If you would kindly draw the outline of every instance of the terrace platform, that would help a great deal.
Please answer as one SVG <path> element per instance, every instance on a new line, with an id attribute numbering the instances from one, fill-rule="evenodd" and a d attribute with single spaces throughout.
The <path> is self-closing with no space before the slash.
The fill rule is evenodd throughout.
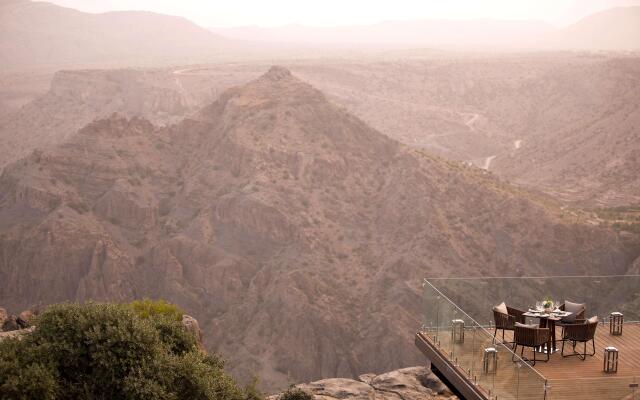
<path id="1" fill-rule="evenodd" d="M 625 324 L 622 336 L 613 336 L 609 334 L 608 326 L 599 326 L 596 332 L 596 354 L 583 361 L 577 357 L 562 357 L 559 351 L 551 355 L 549 362 L 537 362 L 533 369 L 538 372 L 543 379 L 530 380 L 525 377 L 518 382 L 517 369 L 500 370 L 496 377 L 491 377 L 494 381 L 491 393 L 495 396 L 498 392 L 498 399 L 553 399 L 562 400 L 585 399 L 620 399 L 633 400 L 634 388 L 629 386 L 640 383 L 640 324 Z M 457 344 L 460 358 L 455 357 L 457 363 L 448 362 L 448 369 L 458 369 L 458 375 L 467 381 L 466 384 L 472 387 L 478 387 L 463 368 L 455 367 L 469 364 L 473 353 L 470 341 L 464 350 L 465 344 Z M 618 372 L 613 374 L 603 372 L 603 349 L 608 346 L 615 346 L 619 351 L 619 359 Z M 440 352 L 443 360 L 448 358 L 441 349 L 450 346 L 440 342 L 440 346 L 436 346 L 427 331 L 417 334 L 428 343 L 432 351 Z M 480 399 L 493 399 L 489 392 L 480 387 Z M 510 362 L 508 354 L 503 353 L 500 362 Z M 525 357 L 532 358 L 532 351 L 525 351 Z M 635 389 L 636 398 L 640 400 L 640 389 Z M 546 397 L 544 397 L 544 382 L 548 385 Z M 571 351 L 571 346 L 567 343 L 564 350 Z M 513 390 L 517 392 L 510 396 L 505 393 Z M 427 356 L 434 354 L 422 351 Z M 505 339 L 510 340 L 510 334 Z M 522 374 L 522 367 L 518 370 Z"/>
<path id="2" fill-rule="evenodd" d="M 551 355 L 548 362 L 536 362 L 535 366 L 513 354 L 511 347 L 512 332 L 506 330 L 504 344 L 500 330 L 496 339 L 493 335 L 493 327 L 489 324 L 480 325 L 477 321 L 485 316 L 479 310 L 474 319 L 456 304 L 469 298 L 470 286 L 457 280 L 453 282 L 438 282 L 443 291 L 430 284 L 425 285 L 425 304 L 428 315 L 422 328 L 416 335 L 415 344 L 432 363 L 432 368 L 465 399 L 474 400 L 518 399 L 561 400 L 588 399 L 601 400 L 640 400 L 640 323 L 628 307 L 626 311 L 632 321 L 625 321 L 622 336 L 610 335 L 607 318 L 609 310 L 624 309 L 624 304 L 636 304 L 623 301 L 639 290 L 640 285 L 624 293 L 618 291 L 620 302 L 598 303 L 599 309 L 587 305 L 587 309 L 602 316 L 595 335 L 596 354 L 583 361 L 578 357 L 563 357 L 559 351 Z M 619 350 L 618 373 L 604 373 L 603 368 L 604 347 L 613 346 Z M 497 348 L 498 359 L 496 373 L 485 373 L 483 362 L 484 348 Z M 501 292 L 483 303 L 481 297 L 475 296 L 474 301 L 466 304 L 468 309 L 486 310 L 496 303 L 496 298 L 504 298 Z M 464 340 L 453 340 L 454 321 L 464 320 Z M 613 286 L 613 279 L 599 277 L 597 285 Z M 627 285 L 629 280 L 640 284 L 640 277 L 626 278 L 621 280 Z M 583 298 L 587 294 L 582 293 L 571 293 L 571 298 Z M 532 352 L 529 348 L 524 353 L 524 359 L 532 359 Z M 562 345 L 559 328 L 556 335 L 559 349 Z M 568 342 L 565 346 L 565 354 L 569 354 L 573 348 Z M 526 299 L 521 299 L 520 307 L 528 301 L 529 293 Z M 537 354 L 537 360 L 544 359 L 547 355 Z M 485 295 L 489 297 L 496 291 L 492 290 Z M 583 345 L 578 343 L 576 350 L 581 350 Z M 448 288 L 451 298 L 444 294 Z M 491 281 L 490 288 L 498 287 Z M 615 288 L 624 287 L 616 283 Z M 591 348 L 590 342 L 587 348 L 588 353 Z M 455 298 L 457 292 L 461 295 Z"/>

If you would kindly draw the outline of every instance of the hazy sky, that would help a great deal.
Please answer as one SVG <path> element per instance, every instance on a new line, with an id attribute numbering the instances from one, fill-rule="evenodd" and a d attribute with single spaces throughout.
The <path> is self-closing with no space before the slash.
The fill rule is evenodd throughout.
<path id="1" fill-rule="evenodd" d="M 290 24 L 299 24 L 317 26 L 328 26 L 369 24 L 387 20 L 400 20 L 430 18 L 451 19 L 493 18 L 498 19 L 530 19 L 543 20 L 560 26 L 568 24 L 594 12 L 617 6 L 640 5 L 640 0 L 316 0 L 312 1 L 304 0 L 147 0 L 50 0 L 54 3 L 88 12 L 100 12 L 114 10 L 146 10 L 185 17 L 203 26 L 212 27 L 222 27 L 256 25 L 265 26 L 276 26 Z"/>

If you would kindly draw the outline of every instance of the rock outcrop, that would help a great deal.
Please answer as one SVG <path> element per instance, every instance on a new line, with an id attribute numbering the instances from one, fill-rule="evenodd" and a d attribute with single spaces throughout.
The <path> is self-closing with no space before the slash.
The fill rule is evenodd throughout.
<path id="1" fill-rule="evenodd" d="M 199 326 L 199 324 L 197 320 L 191 316 L 187 315 L 183 315 L 182 319 L 182 323 L 185 328 L 189 333 L 193 335 L 199 348 L 204 351 L 205 349 L 203 342 L 203 335 L 202 331 Z"/>
<path id="2" fill-rule="evenodd" d="M 9 332 L 23 332 L 17 334 L 20 335 L 27 332 L 27 329 L 31 328 L 33 317 L 37 314 L 38 310 L 25 310 L 16 315 L 8 313 L 6 309 L 0 307 L 0 332 L 3 336 L 1 337 L 10 337 Z"/>
<path id="3" fill-rule="evenodd" d="M 31 325 L 31 327 L 7 331 L 0 331 L 0 341 L 4 339 L 19 338 L 20 338 L 34 331 L 35 327 Z"/>
<path id="4" fill-rule="evenodd" d="M 5 318 L 0 330 L 3 332 L 15 331 L 21 329 L 21 327 L 18 323 L 18 317 L 14 315 L 10 315 Z"/>
<path id="5" fill-rule="evenodd" d="M 445 385 L 426 367 L 410 367 L 378 375 L 374 374 L 363 374 L 357 380 L 353 379 L 338 378 L 326 379 L 310 383 L 294 386 L 314 396 L 314 400 L 418 400 L 435 399 L 439 400 L 452 399 L 457 399 Z M 277 400 L 278 395 L 269 396 L 269 400 Z"/>
<path id="6" fill-rule="evenodd" d="M 9 315 L 5 309 L 0 307 L 0 329 L 1 331 L 1 327 L 5 324 L 4 323 L 7 319 Z"/>

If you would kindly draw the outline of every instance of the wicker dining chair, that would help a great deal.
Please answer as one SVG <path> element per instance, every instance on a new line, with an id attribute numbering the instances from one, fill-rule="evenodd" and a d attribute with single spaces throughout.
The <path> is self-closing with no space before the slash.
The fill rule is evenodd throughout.
<path id="1" fill-rule="evenodd" d="M 582 303 L 574 303 L 566 301 L 558 308 L 562 311 L 569 311 L 573 313 L 567 317 L 563 317 L 562 322 L 567 323 L 584 322 L 585 318 L 586 310 L 586 305 Z"/>
<path id="2" fill-rule="evenodd" d="M 546 359 L 540 360 L 536 360 L 536 349 L 541 348 L 549 343 L 550 333 L 549 328 L 541 328 L 535 325 L 525 325 L 520 323 L 516 323 L 514 329 L 514 347 L 512 357 L 512 361 L 516 361 L 515 356 L 518 347 L 521 347 L 520 352 L 520 357 L 525 361 L 531 362 L 534 367 L 537 361 L 547 362 L 549 359 L 549 351 L 546 352 Z M 533 356 L 532 360 L 524 357 L 524 348 L 532 348 Z"/>
<path id="3" fill-rule="evenodd" d="M 582 303 L 576 303 L 570 302 L 565 300 L 565 302 L 558 308 L 562 311 L 569 311 L 572 313 L 568 316 L 562 317 L 560 321 L 556 323 L 556 326 L 562 328 L 561 337 L 565 336 L 564 335 L 565 326 L 570 325 L 577 324 L 581 324 L 585 322 L 586 304 Z"/>
<path id="4" fill-rule="evenodd" d="M 511 307 L 507 306 L 506 308 L 508 313 L 506 315 L 502 312 L 497 310 L 498 307 L 493 307 L 493 312 L 495 324 L 494 337 L 497 337 L 498 330 L 502 330 L 502 341 L 505 342 L 505 330 L 514 331 L 515 323 L 525 323 L 524 311 Z M 512 341 L 507 343 L 513 343 Z"/>
<path id="5" fill-rule="evenodd" d="M 596 354 L 595 346 L 595 342 L 594 338 L 598 323 L 597 317 L 593 317 L 581 323 L 567 324 L 563 327 L 562 348 L 561 355 L 565 357 L 577 356 L 584 361 L 587 356 L 592 356 Z M 567 341 L 572 343 L 573 353 L 565 355 L 564 352 L 564 346 Z M 576 351 L 576 347 L 578 343 L 583 343 L 584 347 L 582 353 Z M 591 354 L 587 354 L 587 344 L 590 340 L 592 343 L 592 350 Z"/>

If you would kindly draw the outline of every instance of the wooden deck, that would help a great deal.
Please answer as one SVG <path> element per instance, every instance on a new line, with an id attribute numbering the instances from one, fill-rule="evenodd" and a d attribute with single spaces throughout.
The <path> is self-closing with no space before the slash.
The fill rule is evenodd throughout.
<path id="1" fill-rule="evenodd" d="M 456 362 L 452 363 L 454 368 L 466 373 L 470 381 L 480 386 L 485 390 L 487 398 L 512 399 L 569 400 L 579 399 L 628 400 L 640 400 L 640 388 L 634 388 L 633 384 L 640 384 L 640 324 L 625 324 L 622 336 L 611 336 L 607 325 L 599 325 L 596 332 L 596 354 L 583 361 L 577 357 L 562 358 L 560 351 L 550 356 L 550 362 L 537 362 L 533 370 L 525 366 L 521 368 L 513 367 L 507 350 L 502 352 L 498 374 L 494 375 L 484 375 L 481 371 L 481 349 L 492 344 L 486 334 L 475 333 L 472 338 L 468 332 L 464 344 L 451 344 L 447 334 L 440 333 L 440 345 L 436 346 L 426 332 L 424 335 L 439 352 L 450 356 L 452 351 Z M 619 351 L 618 373 L 608 374 L 603 371 L 604 348 L 608 346 L 615 346 Z M 546 381 L 550 388 L 545 396 L 543 388 Z M 525 357 L 531 358 L 533 353 L 525 351 Z M 571 347 L 567 344 L 564 349 L 571 352 Z M 510 340 L 509 332 L 505 339 Z M 580 343 L 576 349 L 583 348 Z"/>
<path id="2" fill-rule="evenodd" d="M 610 336 L 608 325 L 599 325 L 596 332 L 596 354 L 583 361 L 576 357 L 563 358 L 559 352 L 552 355 L 548 363 L 536 363 L 535 368 L 548 379 L 556 380 L 588 378 L 636 377 L 640 378 L 640 324 L 626 324 L 623 329 L 623 336 Z M 604 347 L 613 346 L 619 350 L 619 359 L 618 372 L 614 374 L 603 373 L 603 363 Z M 571 351 L 571 346 L 567 343 L 565 350 Z M 582 351 L 582 345 L 578 343 L 577 350 Z M 587 352 L 591 350 L 588 345 Z M 562 346 L 560 341 L 558 347 Z"/>

